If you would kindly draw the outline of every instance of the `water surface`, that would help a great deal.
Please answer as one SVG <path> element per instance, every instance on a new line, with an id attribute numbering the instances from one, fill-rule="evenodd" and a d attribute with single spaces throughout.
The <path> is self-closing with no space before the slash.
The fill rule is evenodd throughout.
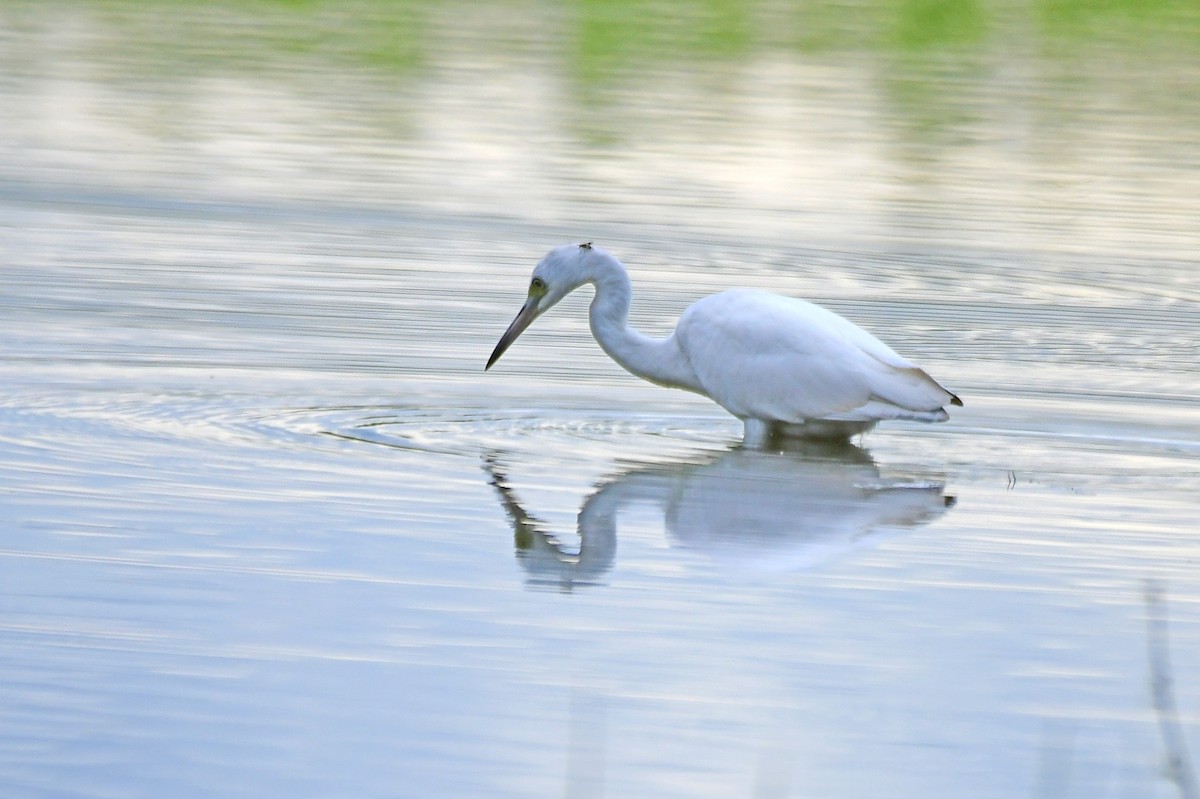
<path id="1" fill-rule="evenodd" d="M 1200 581 L 1197 577 L 1200 184 L 1198 21 L 1189 4 L 967 4 L 953 14 L 936 4 L 510 4 L 488 12 L 424 3 L 278 6 L 0 3 L 0 530 L 0 783 L 6 796 L 1195 796 L 1189 753 L 1200 750 Z M 542 318 L 487 375 L 481 366 L 523 298 L 530 268 L 554 243 L 601 241 L 632 268 L 636 325 L 662 335 L 691 300 L 726 287 L 751 285 L 816 300 L 868 327 L 965 398 L 947 425 L 887 424 L 846 448 L 757 453 L 737 448 L 741 425 L 704 399 L 639 383 L 610 362 L 588 336 L 582 296 Z"/>

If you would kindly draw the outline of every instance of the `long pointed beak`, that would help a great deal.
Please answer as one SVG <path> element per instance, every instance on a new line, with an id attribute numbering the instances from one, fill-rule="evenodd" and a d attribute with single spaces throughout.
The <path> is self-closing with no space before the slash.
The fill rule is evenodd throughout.
<path id="1" fill-rule="evenodd" d="M 485 371 L 490 368 L 533 321 L 537 315 L 538 299 L 531 296 L 523 306 L 511 324 L 501 337 L 486 364 Z"/>

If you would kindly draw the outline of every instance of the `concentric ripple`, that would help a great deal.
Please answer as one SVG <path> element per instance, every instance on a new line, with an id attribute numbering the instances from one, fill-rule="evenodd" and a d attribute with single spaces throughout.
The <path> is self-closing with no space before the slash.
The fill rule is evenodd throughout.
<path id="1" fill-rule="evenodd" d="M 470 408 L 440 408 L 436 410 L 386 407 L 345 407 L 341 408 L 316 408 L 277 414 L 268 421 L 286 431 L 329 436 L 351 441 L 419 452 L 476 457 L 480 451 L 523 449 L 551 444 L 560 449 L 619 446 L 623 451 L 642 455 L 689 451 L 699 448 L 723 448 L 736 441 L 737 425 L 700 417 L 646 415 L 634 416 L 601 412 L 528 409 L 503 414 Z"/>
<path id="2" fill-rule="evenodd" d="M 270 408 L 261 398 L 177 395 L 131 395 L 48 397 L 10 397 L 0 408 L 4 436 L 28 446 L 68 450 L 74 441 L 119 440 L 108 445 L 116 460 L 135 451 L 130 442 L 215 443 L 258 449 L 327 449 L 332 441 L 388 447 L 412 452 L 477 458 L 481 451 L 538 449 L 562 452 L 612 450 L 634 457 L 654 458 L 709 449 L 724 449 L 737 440 L 740 427 L 735 421 L 718 417 L 650 414 L 639 415 L 601 410 L 522 409 L 503 413 L 470 407 L 421 408 L 365 404 Z"/>

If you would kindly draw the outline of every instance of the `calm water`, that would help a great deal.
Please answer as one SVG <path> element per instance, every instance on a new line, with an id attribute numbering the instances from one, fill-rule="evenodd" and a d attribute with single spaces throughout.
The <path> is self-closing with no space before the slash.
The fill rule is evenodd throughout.
<path id="1" fill-rule="evenodd" d="M 0 793 L 13 797 L 879 797 L 1196 797 L 1194 757 L 1200 757 L 1200 261 L 1200 15 L 1191 3 L 773 3 L 384 4 L 0 3 Z M 642 384 L 608 361 L 588 336 L 582 295 L 540 320 L 487 375 L 481 366 L 523 299 L 530 268 L 552 244 L 595 239 L 625 258 L 634 276 L 636 324 L 662 335 L 691 300 L 724 287 L 751 285 L 816 300 L 856 320 L 926 367 L 967 402 L 946 425 L 889 424 L 840 451 L 745 452 L 736 447 L 741 425 L 703 399 Z"/>

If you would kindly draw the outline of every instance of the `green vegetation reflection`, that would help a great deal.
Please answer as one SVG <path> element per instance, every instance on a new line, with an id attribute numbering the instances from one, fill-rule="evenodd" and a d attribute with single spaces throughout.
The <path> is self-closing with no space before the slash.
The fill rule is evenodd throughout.
<path id="1" fill-rule="evenodd" d="M 425 64 L 438 43 L 473 29 L 473 20 L 481 21 L 471 40 L 488 51 L 520 47 L 505 28 L 519 29 L 553 50 L 559 42 L 564 58 L 585 82 L 623 79 L 659 64 L 705 60 L 733 61 L 751 58 L 777 47 L 808 53 L 839 52 L 883 56 L 947 50 L 971 51 L 988 41 L 1035 34 L 1080 46 L 1098 40 L 1134 51 L 1157 50 L 1172 40 L 1181 51 L 1200 43 L 1200 4 L 1192 0 L 1038 0 L 1031 4 L 974 0 L 848 0 L 844 2 L 701 0 L 581 0 L 556 7 L 517 1 L 491 5 L 485 18 L 480 7 L 415 0 L 253 0 L 197 4 L 174 0 L 112 0 L 58 4 L 53 16 L 33 0 L 0 0 L 0 16 L 10 29 L 61 19 L 98 19 L 138 57 L 158 56 L 160 61 L 207 62 L 236 68 L 270 64 L 273 55 L 294 55 L 343 61 L 401 75 Z"/>

